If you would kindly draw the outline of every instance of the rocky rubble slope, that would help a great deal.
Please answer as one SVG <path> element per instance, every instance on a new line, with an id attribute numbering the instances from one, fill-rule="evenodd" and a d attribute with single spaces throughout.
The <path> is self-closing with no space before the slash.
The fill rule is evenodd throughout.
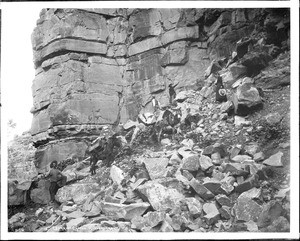
<path id="1" fill-rule="evenodd" d="M 128 143 L 137 125 L 140 131 L 132 142 L 132 153 L 124 153 L 116 158 L 111 167 L 98 167 L 95 176 L 89 175 L 89 163 L 79 161 L 66 167 L 63 172 L 68 178 L 68 184 L 57 191 L 56 200 L 61 204 L 52 206 L 42 206 L 26 214 L 18 213 L 9 220 L 10 230 L 21 231 L 66 232 L 222 232 L 288 232 L 290 219 L 289 178 L 290 163 L 289 156 L 290 76 L 290 55 L 287 40 L 279 45 L 268 45 L 258 32 L 251 37 L 241 39 L 237 44 L 231 58 L 213 60 L 205 71 L 206 78 L 201 89 L 177 91 L 174 103 L 166 106 L 162 111 L 180 110 L 180 123 L 164 127 L 160 140 L 149 138 L 155 130 L 158 120 L 147 115 L 135 122 L 131 121 L 124 125 L 124 136 Z M 221 103 L 215 102 L 215 75 L 217 71 L 222 77 L 227 93 L 228 101 Z M 42 195 L 32 193 L 32 201 Z"/>
<path id="2" fill-rule="evenodd" d="M 135 120 L 139 114 L 153 112 L 152 100 L 154 96 L 163 109 L 169 105 L 170 90 L 174 89 L 177 94 L 181 91 L 189 89 L 208 91 L 205 95 L 211 91 L 210 82 L 205 80 L 209 75 L 206 70 L 213 60 L 218 61 L 213 66 L 213 70 L 222 68 L 227 59 L 232 58 L 232 64 L 228 66 L 230 70 L 225 79 L 228 84 L 242 75 L 250 77 L 256 76 L 281 50 L 289 48 L 289 11 L 285 9 L 43 9 L 32 36 L 32 41 L 36 74 L 32 87 L 33 95 L 33 118 L 31 130 L 36 148 L 35 163 L 38 172 L 45 172 L 52 158 L 60 161 L 82 159 L 90 142 L 100 134 L 104 125 L 124 123 L 129 119 Z M 264 80 L 272 85 L 273 77 Z M 246 52 L 255 45 L 255 51 Z M 237 56 L 230 56 L 234 50 Z M 246 53 L 247 58 L 242 58 Z"/>

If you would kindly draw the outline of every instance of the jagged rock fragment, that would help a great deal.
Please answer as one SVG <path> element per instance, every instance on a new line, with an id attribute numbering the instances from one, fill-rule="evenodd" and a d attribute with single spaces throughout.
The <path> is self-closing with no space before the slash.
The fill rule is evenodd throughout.
<path id="1" fill-rule="evenodd" d="M 182 161 L 182 169 L 190 171 L 197 171 L 199 168 L 199 156 L 196 154 L 192 154 L 188 156 L 183 158 Z"/>
<path id="2" fill-rule="evenodd" d="M 80 218 L 72 219 L 68 222 L 66 224 L 68 233 L 69 232 L 76 232 L 78 229 L 78 227 L 82 226 L 84 223 L 85 225 L 86 219 L 87 218 L 81 217 Z"/>
<path id="3" fill-rule="evenodd" d="M 268 203 L 263 205 L 263 207 L 258 219 L 257 223 L 258 227 L 266 227 L 273 223 L 274 221 L 284 214 L 284 210 L 281 204 L 278 202 L 274 200 L 273 200 Z"/>
<path id="4" fill-rule="evenodd" d="M 200 166 L 202 171 L 206 171 L 207 170 L 211 167 L 213 166 L 213 164 L 211 158 L 207 157 L 209 156 L 201 155 L 199 160 Z"/>
<path id="5" fill-rule="evenodd" d="M 220 194 L 215 197 L 215 198 L 217 202 L 218 203 L 222 206 L 226 206 L 231 207 L 233 206 L 233 204 L 229 198 L 225 195 L 224 194 Z"/>
<path id="6" fill-rule="evenodd" d="M 104 214 L 114 220 L 122 219 L 129 220 L 130 220 L 137 216 L 141 216 L 149 207 L 149 203 L 143 203 L 145 202 L 139 203 L 133 203 L 128 205 L 124 204 L 120 204 L 104 202 L 101 204 L 101 208 Z"/>
<path id="7" fill-rule="evenodd" d="M 176 189 L 172 188 L 167 188 L 160 184 L 152 181 L 148 181 L 148 182 L 138 187 L 137 189 L 149 202 L 155 211 L 162 211 L 171 210 L 178 205 L 179 202 L 184 198 L 183 194 L 179 193 Z"/>
<path id="8" fill-rule="evenodd" d="M 206 215 L 204 217 L 209 225 L 211 225 L 217 222 L 220 218 L 220 214 L 216 205 L 214 204 L 216 203 L 205 203 L 203 206 L 203 210 Z"/>
<path id="9" fill-rule="evenodd" d="M 166 176 L 167 172 L 166 168 L 168 164 L 168 158 L 146 158 L 142 161 L 146 164 L 145 165 L 151 179 L 152 180 Z"/>
<path id="10" fill-rule="evenodd" d="M 207 200 L 213 198 L 215 195 L 203 185 L 198 181 L 194 178 L 189 182 L 189 183 L 191 187 L 195 190 L 198 195 L 205 200 Z"/>
<path id="11" fill-rule="evenodd" d="M 191 214 L 194 215 L 200 215 L 202 211 L 202 205 L 196 198 L 190 197 L 191 198 L 186 198 L 185 201 Z"/>
<path id="12" fill-rule="evenodd" d="M 122 170 L 116 166 L 114 165 L 113 165 L 110 170 L 110 176 L 114 183 L 117 183 L 119 186 L 124 178 L 124 175 Z"/>
<path id="13" fill-rule="evenodd" d="M 263 152 L 257 152 L 259 153 L 255 153 L 253 156 L 253 158 L 255 162 L 259 162 L 265 159 L 265 156 Z"/>
<path id="14" fill-rule="evenodd" d="M 283 164 L 281 159 L 283 155 L 284 154 L 280 151 L 275 154 L 271 156 L 267 159 L 263 161 L 263 164 L 270 166 L 277 167 L 282 167 L 283 165 Z"/>
<path id="15" fill-rule="evenodd" d="M 250 198 L 246 197 L 240 197 L 242 198 L 238 198 L 236 203 L 234 206 L 236 220 L 248 222 L 247 221 L 253 220 L 255 222 L 257 221 L 261 213 L 263 208 L 258 204 Z"/>

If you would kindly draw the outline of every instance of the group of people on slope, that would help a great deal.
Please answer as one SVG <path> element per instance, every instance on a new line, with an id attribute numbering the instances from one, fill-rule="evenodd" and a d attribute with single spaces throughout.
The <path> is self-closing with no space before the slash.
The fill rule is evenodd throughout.
<path id="1" fill-rule="evenodd" d="M 61 172 L 58 168 L 58 162 L 55 160 L 50 163 L 50 170 L 46 174 L 42 174 L 38 175 L 38 179 L 43 178 L 49 178 L 50 184 L 49 190 L 50 194 L 50 202 L 53 203 L 55 202 L 55 196 L 59 188 L 63 186 L 66 182 L 66 178 Z M 106 159 L 109 159 L 108 162 L 111 163 L 112 149 L 116 145 L 115 136 L 111 137 L 107 143 L 100 143 L 99 147 L 94 151 L 90 151 L 90 163 L 91 167 L 90 170 L 92 176 L 96 173 L 96 164 L 100 157 L 99 155 L 105 153 L 107 154 Z M 223 102 L 227 101 L 226 91 L 223 84 L 222 78 L 218 73 L 217 77 L 216 88 L 216 102 Z M 170 101 L 174 100 L 175 91 L 172 88 L 172 94 L 170 94 Z M 157 103 L 154 103 L 154 106 L 157 107 Z M 101 159 L 103 158 L 101 155 Z"/>

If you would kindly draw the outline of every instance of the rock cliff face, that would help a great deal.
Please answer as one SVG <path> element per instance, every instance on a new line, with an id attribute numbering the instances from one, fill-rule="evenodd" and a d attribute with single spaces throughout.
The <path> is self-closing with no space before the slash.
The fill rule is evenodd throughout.
<path id="1" fill-rule="evenodd" d="M 113 125 L 136 119 L 138 114 L 153 111 L 152 100 L 153 96 L 163 107 L 169 105 L 169 89 L 174 87 L 176 92 L 186 89 L 201 89 L 207 76 L 206 70 L 213 60 L 228 59 L 233 51 L 242 56 L 246 53 L 245 48 L 251 48 L 251 42 L 237 46 L 237 42 L 244 37 L 261 36 L 267 44 L 281 45 L 289 36 L 289 30 L 285 26 L 289 14 L 284 10 L 252 9 L 43 9 L 32 36 L 32 41 L 36 74 L 32 88 L 34 103 L 32 110 L 33 120 L 31 129 L 35 145 L 38 149 L 36 156 L 36 166 L 40 172 L 54 159 L 59 161 L 83 157 L 89 141 L 99 135 L 103 125 Z M 242 63 L 248 70 L 267 67 L 268 56 L 251 56 L 257 59 L 255 66 L 247 66 L 248 62 Z M 232 68 L 231 75 L 238 74 L 239 68 Z M 253 76 L 255 72 L 251 71 L 246 75 Z"/>

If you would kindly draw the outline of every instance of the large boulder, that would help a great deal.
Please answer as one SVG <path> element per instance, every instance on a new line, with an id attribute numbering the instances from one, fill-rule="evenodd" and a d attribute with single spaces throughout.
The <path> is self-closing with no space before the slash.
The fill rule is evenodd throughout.
<path id="1" fill-rule="evenodd" d="M 258 90 L 253 84 L 249 83 L 245 83 L 245 84 L 240 85 L 237 89 L 236 93 L 233 96 L 233 100 L 235 111 L 237 114 L 246 115 L 249 111 L 251 109 L 258 106 L 262 105 L 262 100 L 260 94 Z"/>
<path id="2" fill-rule="evenodd" d="M 63 187 L 59 189 L 55 197 L 57 201 L 61 202 L 62 203 L 69 201 L 74 201 L 74 203 L 78 204 L 82 204 L 85 202 L 87 195 L 91 193 L 94 194 L 99 193 L 97 192 L 101 191 L 100 187 L 97 183 L 93 182 L 77 182 L 77 183 L 66 186 Z"/>
<path id="3" fill-rule="evenodd" d="M 49 190 L 50 184 L 49 180 L 43 180 L 43 179 L 38 182 L 38 187 L 34 189 L 31 190 L 30 195 L 31 200 L 36 203 L 43 204 L 47 204 L 50 202 L 51 198 L 50 199 L 50 194 Z"/>
<path id="4" fill-rule="evenodd" d="M 176 207 L 179 203 L 180 201 L 184 199 L 184 195 L 178 192 L 176 189 L 172 188 L 167 188 L 162 185 L 152 181 L 148 181 L 148 182 L 138 187 L 137 189 L 142 196 L 144 198 L 148 200 L 154 210 L 159 211 L 169 211 Z"/>

